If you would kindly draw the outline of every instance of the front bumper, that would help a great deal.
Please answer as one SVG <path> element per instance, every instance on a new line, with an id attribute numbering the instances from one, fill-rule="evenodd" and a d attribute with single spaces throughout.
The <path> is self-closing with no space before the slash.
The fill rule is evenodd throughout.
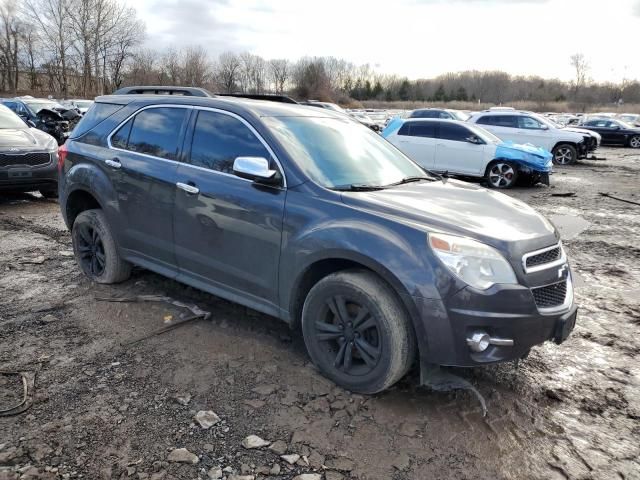
<path id="1" fill-rule="evenodd" d="M 427 344 L 421 350 L 421 366 L 434 365 L 457 366 L 468 367 L 514 360 L 525 356 L 531 348 L 547 341 L 562 343 L 569 335 L 574 328 L 577 314 L 577 307 L 573 302 L 573 293 L 562 309 L 553 313 L 542 313 L 537 307 L 531 291 L 528 287 L 514 286 L 495 286 L 482 293 L 466 287 L 446 300 L 414 299 L 423 322 L 426 338 L 421 340 Z M 487 333 L 492 338 L 513 340 L 512 345 L 491 345 L 483 352 L 473 352 L 466 340 L 479 331 Z"/>
<path id="2" fill-rule="evenodd" d="M 0 191 L 7 191 L 24 192 L 42 189 L 51 190 L 57 189 L 58 178 L 57 165 L 53 160 L 48 164 L 39 167 L 19 166 L 0 168 Z"/>

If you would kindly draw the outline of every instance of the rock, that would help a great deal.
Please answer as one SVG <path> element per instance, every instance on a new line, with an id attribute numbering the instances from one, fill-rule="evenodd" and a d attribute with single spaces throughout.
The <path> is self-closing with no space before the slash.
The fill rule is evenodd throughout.
<path id="1" fill-rule="evenodd" d="M 247 449 L 253 449 L 265 447 L 270 445 L 271 443 L 255 435 L 250 435 L 242 441 L 242 446 Z"/>
<path id="2" fill-rule="evenodd" d="M 252 468 L 247 464 L 243 463 L 240 468 L 241 474 L 248 474 L 252 472 Z"/>
<path id="3" fill-rule="evenodd" d="M 265 404 L 265 402 L 261 400 L 253 399 L 248 399 L 250 400 L 245 400 L 244 403 L 252 408 L 257 409 L 262 408 Z"/>
<path id="4" fill-rule="evenodd" d="M 284 441 L 280 440 L 279 440 L 275 442 L 274 442 L 270 445 L 269 450 L 273 451 L 275 454 L 280 455 L 284 455 L 287 451 L 288 446 L 287 445 Z"/>
<path id="5" fill-rule="evenodd" d="M 398 470 L 401 471 L 407 470 L 410 466 L 411 459 L 410 458 L 407 453 L 402 453 L 396 457 L 392 462 L 392 466 Z"/>
<path id="6" fill-rule="evenodd" d="M 300 431 L 295 431 L 297 432 L 294 432 L 291 439 L 291 443 L 295 444 L 296 443 L 303 443 L 306 441 L 306 437 L 305 433 Z"/>
<path id="7" fill-rule="evenodd" d="M 273 384 L 264 384 L 266 385 L 262 385 L 255 387 L 252 391 L 260 395 L 266 396 L 271 394 L 277 390 L 277 386 Z"/>
<path id="8" fill-rule="evenodd" d="M 21 448 L 11 447 L 7 449 L 0 452 L 0 465 L 9 465 L 14 464 L 18 460 L 24 455 L 24 450 Z"/>
<path id="9" fill-rule="evenodd" d="M 200 411 L 195 414 L 194 420 L 204 429 L 208 429 L 219 422 L 220 422 L 220 418 L 217 414 L 210 410 L 208 411 Z"/>
<path id="10" fill-rule="evenodd" d="M 207 476 L 209 479 L 214 480 L 222 479 L 223 475 L 222 469 L 218 466 L 219 467 L 213 467 L 208 471 Z"/>
<path id="11" fill-rule="evenodd" d="M 208 453 L 209 453 L 213 452 L 214 448 L 213 444 L 207 443 L 203 445 L 204 450 Z"/>
<path id="12" fill-rule="evenodd" d="M 309 465 L 315 469 L 320 469 L 324 463 L 325 461 L 325 457 L 314 450 L 309 456 L 308 459 Z"/>
<path id="13" fill-rule="evenodd" d="M 288 464 L 293 465 L 301 458 L 300 455 L 296 454 L 290 454 L 288 455 L 282 455 L 279 457 L 288 463 Z"/>
<path id="14" fill-rule="evenodd" d="M 298 400 L 298 392 L 297 392 L 293 390 L 288 390 L 285 395 L 280 401 L 281 404 L 287 406 L 291 406 L 295 404 Z"/>
<path id="15" fill-rule="evenodd" d="M 302 474 L 295 477 L 294 478 L 293 480 L 322 480 L 322 476 L 321 474 L 313 473 L 305 473 L 307 474 Z"/>
<path id="16" fill-rule="evenodd" d="M 227 477 L 227 480 L 255 480 L 255 479 L 254 475 L 236 475 L 234 474 Z"/>
<path id="17" fill-rule="evenodd" d="M 344 480 L 345 477 L 340 473 L 339 472 L 331 471 L 327 471 L 325 474 L 325 480 Z"/>
<path id="18" fill-rule="evenodd" d="M 326 466 L 331 469 L 350 472 L 354 467 L 353 461 L 347 458 L 343 457 L 340 457 L 326 461 Z"/>
<path id="19" fill-rule="evenodd" d="M 182 393 L 178 394 L 174 397 L 177 403 L 181 405 L 186 406 L 190 403 L 191 399 L 191 394 L 187 393 Z"/>
<path id="20" fill-rule="evenodd" d="M 42 264 L 44 263 L 46 259 L 44 255 L 40 255 L 30 259 L 28 259 L 21 262 L 21 263 L 26 264 Z"/>
<path id="21" fill-rule="evenodd" d="M 67 250 L 63 251 L 59 251 L 59 255 L 65 257 L 73 257 L 74 255 L 73 251 Z"/>
<path id="22" fill-rule="evenodd" d="M 261 475 L 269 475 L 271 470 L 269 466 L 267 466 L 263 465 L 256 468 L 256 474 Z"/>
<path id="23" fill-rule="evenodd" d="M 419 431 L 420 431 L 420 427 L 418 425 L 411 423 L 405 422 L 400 426 L 399 433 L 401 435 L 409 437 L 415 437 L 417 436 Z"/>
<path id="24" fill-rule="evenodd" d="M 279 464 L 277 463 L 275 463 L 269 472 L 270 475 L 279 475 L 281 471 L 281 468 Z"/>
<path id="25" fill-rule="evenodd" d="M 330 408 L 333 410 L 341 410 L 345 408 L 346 408 L 346 402 L 342 400 L 337 400 L 330 404 Z"/>
<path id="26" fill-rule="evenodd" d="M 55 316 L 51 314 L 48 314 L 41 318 L 41 319 L 42 322 L 47 323 L 51 323 L 57 321 L 57 319 Z"/>
<path id="27" fill-rule="evenodd" d="M 151 474 L 150 479 L 151 480 L 163 480 L 166 476 L 167 472 L 163 470 L 162 471 L 156 472 Z"/>
<path id="28" fill-rule="evenodd" d="M 179 448 L 171 451 L 166 459 L 170 462 L 177 463 L 183 463 L 198 464 L 199 460 L 198 456 L 192 453 L 185 448 Z"/>
<path id="29" fill-rule="evenodd" d="M 329 402 L 326 397 L 322 396 L 317 398 L 310 402 L 305 405 L 304 410 L 307 411 L 313 411 L 326 413 L 330 411 L 330 406 Z"/>

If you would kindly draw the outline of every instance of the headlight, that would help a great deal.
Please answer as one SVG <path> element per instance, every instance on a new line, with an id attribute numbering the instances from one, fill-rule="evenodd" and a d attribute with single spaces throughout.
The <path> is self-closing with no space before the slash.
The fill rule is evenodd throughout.
<path id="1" fill-rule="evenodd" d="M 438 257 L 452 273 L 469 285 L 480 290 L 485 290 L 495 284 L 516 284 L 517 280 L 511 266 L 497 250 L 485 244 L 468 238 L 442 234 L 429 234 L 428 239 L 431 247 Z"/>

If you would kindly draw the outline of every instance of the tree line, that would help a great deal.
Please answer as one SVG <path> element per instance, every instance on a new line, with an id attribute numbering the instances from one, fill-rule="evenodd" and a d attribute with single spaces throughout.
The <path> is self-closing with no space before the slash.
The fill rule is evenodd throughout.
<path id="1" fill-rule="evenodd" d="M 515 76 L 499 71 L 469 71 L 443 74 L 435 78 L 412 80 L 396 75 L 381 74 L 368 65 L 359 65 L 334 57 L 306 57 L 293 61 L 284 58 L 266 59 L 248 52 L 226 52 L 212 59 L 202 46 L 156 49 L 142 48 L 145 26 L 133 10 L 117 0 L 0 0 L 0 91 L 6 94 L 49 94 L 59 97 L 89 97 L 113 91 L 121 86 L 143 84 L 196 86 L 223 93 L 268 93 L 287 94 L 299 99 L 314 99 L 349 104 L 360 101 L 475 102 L 485 104 L 503 104 L 520 100 L 539 103 L 566 102 L 583 105 L 625 103 L 640 103 L 640 81 L 623 79 L 618 83 L 596 83 L 589 80 L 589 63 L 581 53 L 568 59 L 575 72 L 575 79 L 568 82 L 536 76 Z"/>

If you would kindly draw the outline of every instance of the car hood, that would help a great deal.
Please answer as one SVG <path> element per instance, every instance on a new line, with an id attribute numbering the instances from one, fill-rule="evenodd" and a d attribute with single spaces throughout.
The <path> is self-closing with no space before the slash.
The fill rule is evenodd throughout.
<path id="1" fill-rule="evenodd" d="M 591 135 L 597 139 L 599 144 L 601 139 L 601 135 L 597 132 L 590 130 L 581 128 L 571 127 L 564 127 L 563 130 L 571 131 L 572 132 Z"/>
<path id="2" fill-rule="evenodd" d="M 552 159 L 553 155 L 549 151 L 531 144 L 518 144 L 509 141 L 500 143 L 496 148 L 495 158 L 517 161 L 536 171 L 549 172 L 552 170 Z"/>
<path id="3" fill-rule="evenodd" d="M 448 180 L 407 184 L 382 190 L 363 192 L 343 192 L 342 201 L 347 205 L 391 217 L 395 220 L 428 231 L 439 231 L 476 238 L 487 243 L 504 249 L 513 250 L 512 242 L 523 242 L 535 246 L 547 246 L 557 241 L 559 236 L 554 226 L 546 219 L 525 203 L 501 193 L 457 180 Z"/>
<path id="4" fill-rule="evenodd" d="M 0 129 L 0 151 L 6 151 L 7 148 L 12 149 L 24 150 L 41 149 L 47 148 L 47 143 L 49 142 L 50 136 L 36 129 L 30 128 L 26 128 L 22 129 Z"/>

